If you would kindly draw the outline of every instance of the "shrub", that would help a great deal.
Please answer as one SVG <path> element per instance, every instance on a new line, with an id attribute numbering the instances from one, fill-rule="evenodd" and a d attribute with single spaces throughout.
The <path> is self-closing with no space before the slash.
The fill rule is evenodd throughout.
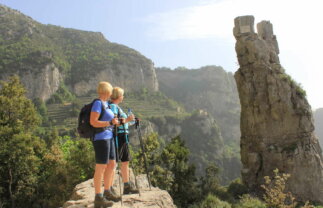
<path id="1" fill-rule="evenodd" d="M 289 192 L 285 193 L 285 191 L 286 183 L 291 174 L 280 174 L 278 169 L 276 169 L 272 172 L 274 172 L 274 177 L 272 178 L 268 177 L 270 176 L 265 176 L 265 184 L 261 186 L 265 191 L 264 199 L 267 205 L 267 207 L 274 208 L 294 208 L 298 205 L 295 201 L 295 197 L 293 196 L 291 192 Z M 304 206 L 301 207 L 304 208 L 314 208 L 314 206 L 310 205 L 307 201 Z"/>
<path id="2" fill-rule="evenodd" d="M 209 194 L 201 203 L 199 207 L 202 208 L 231 208 L 231 205 L 229 203 L 222 201 L 218 198 L 215 196 L 211 194 Z"/>
<path id="3" fill-rule="evenodd" d="M 238 204 L 234 205 L 234 208 L 266 208 L 266 204 L 264 203 L 260 200 L 247 194 L 245 195 L 243 195 L 240 200 Z"/>
<path id="4" fill-rule="evenodd" d="M 248 191 L 247 187 L 243 184 L 242 183 L 241 179 L 239 178 L 236 179 L 230 183 L 229 188 L 228 186 L 228 191 L 235 199 L 239 199 L 242 195 L 246 194 Z"/>
<path id="5" fill-rule="evenodd" d="M 288 179 L 290 176 L 290 174 L 279 174 L 279 170 L 275 168 L 274 172 L 274 176 L 272 180 L 268 175 L 264 177 L 265 181 L 265 185 L 260 186 L 265 190 L 265 192 L 264 199 L 268 206 L 274 208 L 283 208 L 281 207 L 292 208 L 296 206 L 296 204 L 295 199 L 290 192 L 286 193 L 285 192 L 286 183 Z"/>

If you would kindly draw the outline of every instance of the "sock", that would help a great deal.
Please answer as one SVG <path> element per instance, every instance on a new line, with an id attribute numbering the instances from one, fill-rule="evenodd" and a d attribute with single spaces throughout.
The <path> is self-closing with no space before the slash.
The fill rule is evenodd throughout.
<path id="1" fill-rule="evenodd" d="M 104 192 L 110 192 L 111 193 L 112 192 L 112 188 L 110 187 L 109 189 L 105 189 Z"/>
<path id="2" fill-rule="evenodd" d="M 97 195 L 96 193 L 96 197 L 101 197 L 102 199 L 103 195 L 102 193 L 98 193 Z"/>
<path id="3" fill-rule="evenodd" d="M 130 183 L 129 182 L 125 182 L 124 185 L 125 186 L 130 186 Z"/>

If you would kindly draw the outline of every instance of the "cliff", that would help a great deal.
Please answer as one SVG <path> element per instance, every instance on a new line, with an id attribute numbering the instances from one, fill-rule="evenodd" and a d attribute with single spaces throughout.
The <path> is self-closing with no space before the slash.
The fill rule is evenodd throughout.
<path id="1" fill-rule="evenodd" d="M 145 175 L 138 175 L 137 180 L 138 186 L 140 190 L 140 194 L 123 195 L 122 199 L 123 203 L 122 207 L 121 202 L 114 203 L 113 208 L 122 208 L 120 207 L 133 208 L 176 208 L 171 197 L 168 192 L 152 186 L 152 190 L 150 191 L 147 179 Z M 90 179 L 76 186 L 72 195 L 71 199 L 64 204 L 63 208 L 87 208 L 93 207 L 93 202 L 95 194 L 94 195 L 93 179 Z M 113 189 L 116 193 L 119 193 L 119 179 L 116 173 Z M 133 174 L 131 179 L 133 183 Z"/>
<path id="2" fill-rule="evenodd" d="M 305 91 L 288 76 L 280 64 L 278 43 L 274 34 L 272 24 L 268 21 L 263 21 L 257 24 L 258 34 L 254 31 L 254 16 L 244 16 L 235 18 L 235 26 L 233 32 L 237 41 L 235 47 L 240 67 L 235 76 L 239 94 L 241 106 L 241 159 L 243 164 L 242 175 L 243 180 L 251 190 L 260 190 L 259 186 L 264 182 L 263 177 L 272 175 L 272 171 L 277 168 L 282 172 L 291 174 L 291 178 L 289 179 L 287 189 L 297 196 L 297 200 L 307 200 L 323 202 L 323 173 L 322 152 L 317 138 L 314 133 L 314 128 L 312 112 L 307 100 Z"/>
<path id="3" fill-rule="evenodd" d="M 323 108 L 319 108 L 321 109 L 317 109 L 314 113 L 315 132 L 318 137 L 321 147 L 322 149 L 323 147 Z"/>
<path id="4" fill-rule="evenodd" d="M 164 93 L 169 97 L 181 103 L 189 110 L 201 109 L 206 111 L 215 118 L 219 125 L 225 143 L 236 142 L 238 143 L 240 137 L 239 122 L 240 107 L 238 94 L 233 75 L 225 71 L 222 67 L 212 66 L 207 66 L 197 69 L 178 69 L 172 70 L 165 68 L 157 68 L 156 71 L 160 89 Z"/>
<path id="5" fill-rule="evenodd" d="M 151 118 L 150 121 L 153 124 L 152 127 L 160 136 L 167 141 L 179 135 L 180 135 L 182 140 L 185 141 L 185 145 L 189 148 L 191 154 L 189 158 L 191 163 L 196 164 L 196 171 L 199 176 L 204 175 L 205 169 L 209 164 L 211 162 L 216 163 L 219 168 L 223 168 L 223 155 L 224 147 L 222 135 L 217 123 L 207 112 L 203 111 L 198 111 L 187 117 L 179 118 L 168 116 Z M 235 171 L 236 174 L 238 171 Z M 232 180 L 233 178 L 229 178 Z"/>
<path id="6" fill-rule="evenodd" d="M 68 29 L 51 25 L 44 25 L 39 23 L 17 11 L 0 4 L 0 79 L 4 79 L 13 74 L 18 74 L 27 89 L 29 98 L 39 97 L 43 100 L 47 100 L 58 89 L 60 85 L 64 84 L 77 95 L 83 95 L 91 91 L 95 91 L 97 83 L 103 80 L 110 81 L 113 85 L 117 85 L 124 88 L 128 91 L 132 91 L 146 88 L 152 91 L 158 91 L 158 84 L 154 67 L 152 61 L 143 56 L 138 52 L 125 46 L 107 41 L 101 33 L 83 31 L 72 29 Z"/>

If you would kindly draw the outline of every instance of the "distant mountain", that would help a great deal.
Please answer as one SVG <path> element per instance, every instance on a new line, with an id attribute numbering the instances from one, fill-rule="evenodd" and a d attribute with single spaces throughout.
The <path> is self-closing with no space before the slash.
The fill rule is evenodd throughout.
<path id="1" fill-rule="evenodd" d="M 216 120 L 220 127 L 222 135 L 224 139 L 224 143 L 228 144 L 232 142 L 238 143 L 240 139 L 240 104 L 236 86 L 232 73 L 225 71 L 222 67 L 212 66 L 208 66 L 197 69 L 187 69 L 179 68 L 175 70 L 172 70 L 168 68 L 157 68 L 156 71 L 160 90 L 169 97 L 181 103 L 189 110 L 201 109 L 206 111 L 212 115 Z"/>
<path id="2" fill-rule="evenodd" d="M 70 90 L 78 95 L 83 95 L 96 89 L 98 81 L 103 80 L 107 80 L 130 91 L 137 90 L 144 88 L 154 91 L 158 91 L 158 84 L 152 61 L 143 56 L 138 52 L 125 46 L 109 42 L 104 37 L 101 33 L 95 32 L 90 32 L 64 28 L 52 25 L 44 25 L 39 23 L 19 12 L 0 4 L 0 78 L 3 79 L 12 74 L 18 74 L 22 80 L 28 91 L 28 96 L 32 98 L 39 97 L 45 101 L 63 85 L 68 86 Z"/>
<path id="3" fill-rule="evenodd" d="M 315 132 L 319 140 L 321 148 L 323 149 L 323 108 L 321 108 L 317 109 L 314 113 L 314 118 Z"/>
<path id="4" fill-rule="evenodd" d="M 240 104 L 235 81 L 232 74 L 225 71 L 222 67 L 214 66 L 207 66 L 197 69 L 188 69 L 181 67 L 174 70 L 165 67 L 161 68 L 156 68 L 157 77 L 159 84 L 159 90 L 169 97 L 182 104 L 189 111 L 198 111 L 207 112 L 201 120 L 202 113 L 197 120 L 194 117 L 186 119 L 191 121 L 182 123 L 181 134 L 188 145 L 194 157 L 192 161 L 197 162 L 197 170 L 200 174 L 209 162 L 215 162 L 221 169 L 221 180 L 224 184 L 240 176 L 241 165 L 240 158 Z M 203 124 L 211 121 L 212 119 L 216 128 L 211 128 Z M 176 133 L 175 128 L 167 128 Z M 206 132 L 214 131 L 210 135 Z M 202 145 L 208 146 L 208 148 Z"/>

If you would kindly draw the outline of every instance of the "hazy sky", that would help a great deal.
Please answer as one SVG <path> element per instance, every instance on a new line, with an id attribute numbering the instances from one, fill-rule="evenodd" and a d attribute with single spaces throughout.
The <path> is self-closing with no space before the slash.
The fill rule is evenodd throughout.
<path id="1" fill-rule="evenodd" d="M 123 44 L 135 49 L 153 61 L 156 66 L 164 66 L 174 68 L 178 66 L 184 66 L 188 68 L 197 68 L 207 65 L 219 65 L 228 71 L 235 72 L 238 68 L 236 56 L 234 48 L 235 40 L 232 34 L 234 17 L 245 15 L 254 15 L 257 23 L 263 20 L 268 20 L 273 24 L 280 48 L 280 60 L 287 73 L 303 86 L 307 93 L 309 101 L 313 109 L 323 106 L 322 83 L 323 70 L 321 62 L 323 46 L 322 30 L 323 8 L 321 0 L 181 0 L 0 0 L 2 4 L 18 10 L 25 14 L 42 23 L 85 30 L 102 32 L 109 41 Z"/>

